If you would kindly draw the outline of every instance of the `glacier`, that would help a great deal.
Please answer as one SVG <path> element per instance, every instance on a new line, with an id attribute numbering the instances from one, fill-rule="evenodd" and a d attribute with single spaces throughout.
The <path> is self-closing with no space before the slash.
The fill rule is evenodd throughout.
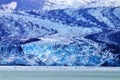
<path id="1" fill-rule="evenodd" d="M 6 66 L 120 66 L 120 44 L 119 39 L 120 33 L 119 35 L 120 29 L 120 8 L 117 2 L 111 3 L 115 0 L 108 0 L 110 4 L 110 5 L 107 6 L 106 4 L 99 6 L 93 6 L 101 1 L 100 5 L 103 1 L 104 0 L 85 0 L 86 2 L 86 8 L 84 4 L 83 6 L 85 7 L 80 6 L 76 7 L 77 6 L 70 7 L 69 5 L 75 5 L 72 2 L 77 1 L 81 3 L 82 4 L 83 3 L 78 0 L 71 0 L 71 1 L 68 6 L 66 3 L 64 8 L 64 5 L 62 7 L 58 5 L 63 0 L 52 0 L 55 3 L 51 6 L 49 6 L 49 10 L 46 10 L 45 7 L 51 0 L 47 0 L 46 1 L 41 3 L 42 7 L 38 6 L 43 9 L 41 9 L 35 8 L 33 10 L 26 8 L 29 10 L 27 10 L 21 6 L 22 7 L 19 7 L 18 6 L 19 2 L 17 2 L 16 8 L 11 10 L 12 11 L 5 11 L 8 9 L 1 9 L 0 12 L 0 65 Z M 91 6 L 87 6 L 90 2 L 92 6 Z M 56 8 L 51 8 L 56 5 Z M 7 3 L 3 4 L 7 6 Z M 35 1 L 33 0 L 27 0 L 30 1 Z M 17 10 L 17 6 L 19 9 L 20 10 Z M 111 5 L 116 4 L 113 6 Z"/>

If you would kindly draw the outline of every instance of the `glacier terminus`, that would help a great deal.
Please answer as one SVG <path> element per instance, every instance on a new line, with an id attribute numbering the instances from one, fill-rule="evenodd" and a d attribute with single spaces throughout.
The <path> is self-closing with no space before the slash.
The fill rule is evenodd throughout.
<path id="1" fill-rule="evenodd" d="M 63 0 L 0 0 L 0 65 L 7 66 L 120 66 L 120 1 L 118 0 Z"/>

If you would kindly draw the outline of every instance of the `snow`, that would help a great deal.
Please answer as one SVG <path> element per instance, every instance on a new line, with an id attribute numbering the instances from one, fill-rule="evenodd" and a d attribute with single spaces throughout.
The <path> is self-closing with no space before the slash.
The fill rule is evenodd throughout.
<path id="1" fill-rule="evenodd" d="M 43 10 L 49 10 L 58 9 L 73 8 L 81 8 L 79 7 L 83 8 L 98 7 L 115 7 L 120 6 L 120 0 L 46 0 L 46 2 L 44 4 Z"/>
<path id="2" fill-rule="evenodd" d="M 11 12 L 1 11 L 0 14 L 1 28 L 0 26 L 1 34 L 0 32 L 1 39 L 0 43 L 1 47 L 0 48 L 2 55 L 0 58 L 1 61 L 0 64 L 5 65 L 20 65 L 41 66 L 45 65 L 54 66 L 101 66 L 104 64 L 107 66 L 118 66 L 119 61 L 117 57 L 114 53 L 110 52 L 111 49 L 108 48 L 107 44 L 103 44 L 98 42 L 93 41 L 89 39 L 85 38 L 85 36 L 100 33 L 94 37 L 93 38 L 104 41 L 108 41 L 104 35 L 105 34 L 99 35 L 100 34 L 105 30 L 103 29 L 109 29 L 114 31 L 117 24 L 115 23 L 116 19 L 115 16 L 111 16 L 110 14 L 111 14 L 110 10 L 114 8 L 108 7 L 110 8 L 106 7 L 102 8 L 100 7 L 98 8 L 92 8 L 66 9 L 59 9 L 48 11 L 46 11 L 46 14 L 43 14 L 38 11 L 29 11 Z M 117 8 L 116 7 L 114 11 L 113 9 L 113 14 L 119 16 L 119 9 Z M 69 2 L 70 6 L 72 2 Z M 118 56 L 117 50 L 115 54 L 117 54 Z M 112 19 L 114 21 L 111 21 L 111 17 Z M 91 2 L 89 1 L 87 0 L 87 2 Z"/>
<path id="3" fill-rule="evenodd" d="M 2 10 L 9 12 L 15 10 L 15 9 L 17 6 L 17 2 L 11 2 L 7 4 L 2 4 L 1 6 Z"/>

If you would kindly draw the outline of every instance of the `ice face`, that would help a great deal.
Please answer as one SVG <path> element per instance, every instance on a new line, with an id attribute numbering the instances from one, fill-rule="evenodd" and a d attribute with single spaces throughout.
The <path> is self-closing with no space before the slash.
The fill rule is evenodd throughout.
<path id="1" fill-rule="evenodd" d="M 57 9 L 44 12 L 40 11 L 27 11 L 11 12 L 1 11 L 0 14 L 0 46 L 1 44 L 0 51 L 0 64 L 3 65 L 37 65 L 41 66 L 45 65 L 56 66 L 119 66 L 119 41 L 115 40 L 119 37 L 115 36 L 114 35 L 114 34 L 120 36 L 116 33 L 119 33 L 119 23 L 120 15 L 119 17 L 120 11 L 120 7 L 104 7 L 102 8 L 86 8 L 80 9 L 82 8 L 74 9 Z"/>

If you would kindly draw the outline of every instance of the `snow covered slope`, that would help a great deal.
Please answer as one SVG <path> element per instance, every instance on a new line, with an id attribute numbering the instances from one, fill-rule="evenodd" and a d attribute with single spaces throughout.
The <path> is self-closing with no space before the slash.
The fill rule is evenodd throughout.
<path id="1" fill-rule="evenodd" d="M 3 7 L 7 9 L 4 10 L 9 9 L 10 9 L 10 8 L 9 4 L 14 2 L 15 3 L 17 4 L 12 4 L 12 6 L 16 6 L 15 10 L 48 10 L 59 9 L 74 8 L 88 8 L 95 7 L 93 8 L 98 7 L 116 7 L 120 6 L 120 0 L 0 0 L 0 6 L 6 5 L 8 7 Z"/>
<path id="2" fill-rule="evenodd" d="M 27 66 L 25 65 L 34 66 L 69 66 L 120 66 L 120 31 L 120 1 L 118 0 L 105 0 L 107 1 L 101 0 L 8 0 L 3 1 L 3 0 L 0 3 L 1 8 L 0 15 L 0 65 L 22 65 Z"/>
<path id="3" fill-rule="evenodd" d="M 13 9 L 16 10 L 37 10 L 41 9 L 44 4 L 45 0 L 0 0 L 0 7 L 1 5 L 2 9 L 6 9 L 4 10 L 10 9 L 11 6 L 9 5 L 12 3 L 16 3 L 11 5 L 13 6 L 17 6 Z"/>
<path id="4" fill-rule="evenodd" d="M 109 36 L 111 36 L 111 34 L 116 32 L 120 30 L 119 26 L 120 24 L 118 23 L 120 18 L 120 7 L 116 7 L 112 8 L 110 7 L 106 7 L 104 8 L 99 8 L 67 9 L 59 9 L 51 10 L 47 12 L 44 14 L 40 11 L 29 11 L 11 12 L 11 13 L 4 11 L 0 12 L 0 46 L 1 44 L 0 51 L 0 64 L 3 65 L 36 65 L 43 66 L 41 65 L 60 66 L 119 66 L 119 46 L 115 44 L 111 43 L 112 39 L 109 39 Z"/>
<path id="5" fill-rule="evenodd" d="M 116 7 L 120 6 L 120 0 L 46 0 L 46 3 L 45 1 L 43 9 L 47 10 L 58 9 L 73 8 L 83 8 L 98 7 Z"/>

